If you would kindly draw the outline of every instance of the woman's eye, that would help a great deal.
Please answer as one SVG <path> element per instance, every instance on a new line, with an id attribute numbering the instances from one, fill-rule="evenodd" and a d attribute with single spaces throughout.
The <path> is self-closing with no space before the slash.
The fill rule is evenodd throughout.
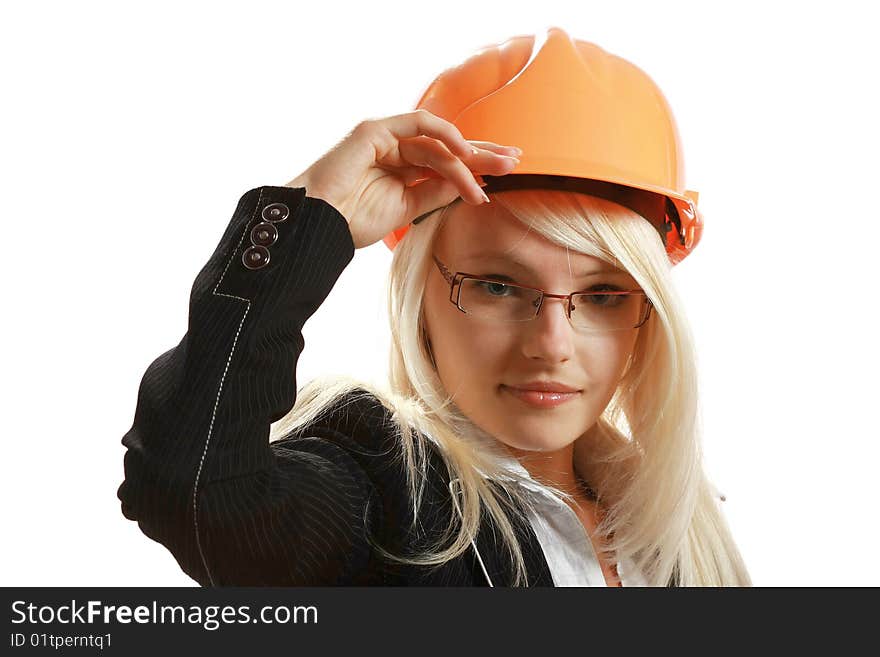
<path id="1" fill-rule="evenodd" d="M 623 291 L 623 289 L 611 284 L 596 284 L 587 291 L 593 293 L 589 298 L 593 306 L 605 307 L 609 308 L 622 306 L 623 304 L 627 303 L 628 297 L 624 295 L 607 294 L 603 295 L 598 293 L 604 291 Z"/>
<path id="2" fill-rule="evenodd" d="M 495 296 L 500 296 L 508 289 L 507 285 L 501 283 L 486 281 L 481 282 L 482 287 L 491 294 Z"/>

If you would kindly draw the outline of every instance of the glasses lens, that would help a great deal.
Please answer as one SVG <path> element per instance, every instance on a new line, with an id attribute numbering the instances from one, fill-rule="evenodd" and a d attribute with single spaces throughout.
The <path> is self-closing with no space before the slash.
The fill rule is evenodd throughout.
<path id="1" fill-rule="evenodd" d="M 534 318 L 541 296 L 541 292 L 515 285 L 480 279 L 464 278 L 461 282 L 459 301 L 460 307 L 468 314 L 478 317 L 501 321 L 526 321 Z"/>
<path id="2" fill-rule="evenodd" d="M 481 279 L 463 278 L 460 285 L 459 305 L 467 314 L 496 321 L 509 322 L 527 321 L 535 318 L 541 295 L 540 291 L 511 284 Z M 643 293 L 624 293 L 610 285 L 609 290 L 575 295 L 572 299 L 571 322 L 576 327 L 598 331 L 609 331 L 633 329 L 645 319 L 648 307 Z"/>
<path id="3" fill-rule="evenodd" d="M 631 329 L 639 325 L 645 317 L 647 310 L 647 304 L 643 293 L 621 293 L 610 290 L 605 292 L 574 295 L 572 301 L 571 321 L 573 325 L 584 328 L 603 331 L 609 331 Z"/>

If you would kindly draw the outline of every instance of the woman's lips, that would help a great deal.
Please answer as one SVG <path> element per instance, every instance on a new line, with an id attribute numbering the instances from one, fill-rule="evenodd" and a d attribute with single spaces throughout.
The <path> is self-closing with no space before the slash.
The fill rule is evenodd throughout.
<path id="1" fill-rule="evenodd" d="M 572 400 L 580 394 L 580 392 L 574 392 L 566 393 L 517 389 L 502 384 L 502 389 L 508 392 L 516 398 L 525 403 L 538 408 L 550 408 L 558 406 Z"/>

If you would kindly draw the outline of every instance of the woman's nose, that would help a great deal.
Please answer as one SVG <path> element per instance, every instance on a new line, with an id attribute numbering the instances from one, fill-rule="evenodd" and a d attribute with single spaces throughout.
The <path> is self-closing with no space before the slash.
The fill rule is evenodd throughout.
<path id="1" fill-rule="evenodd" d="M 567 306 L 568 300 L 564 298 L 545 297 L 539 310 L 537 317 L 526 323 L 529 325 L 525 332 L 523 340 L 523 351 L 529 358 L 540 358 L 553 361 L 561 361 L 571 358 L 574 348 L 574 331 L 567 314 Z"/>

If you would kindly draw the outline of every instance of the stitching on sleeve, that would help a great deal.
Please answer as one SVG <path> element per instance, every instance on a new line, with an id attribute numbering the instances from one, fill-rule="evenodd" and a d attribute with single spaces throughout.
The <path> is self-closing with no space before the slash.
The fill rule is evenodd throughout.
<path id="1" fill-rule="evenodd" d="M 212 293 L 213 295 L 236 299 L 246 303 L 245 311 L 241 319 L 230 350 L 224 370 L 219 382 L 211 419 L 195 479 L 192 498 L 195 538 L 200 557 L 211 586 L 215 586 L 214 580 L 209 568 L 201 545 L 198 524 L 198 493 L 200 476 L 211 438 L 219 401 L 228 369 L 236 347 L 237 341 L 251 305 L 251 300 L 241 297 L 217 292 L 230 265 L 237 254 L 260 205 L 263 195 L 263 189 L 261 188 L 253 213 L 247 223 L 239 241 L 232 253 Z"/>

